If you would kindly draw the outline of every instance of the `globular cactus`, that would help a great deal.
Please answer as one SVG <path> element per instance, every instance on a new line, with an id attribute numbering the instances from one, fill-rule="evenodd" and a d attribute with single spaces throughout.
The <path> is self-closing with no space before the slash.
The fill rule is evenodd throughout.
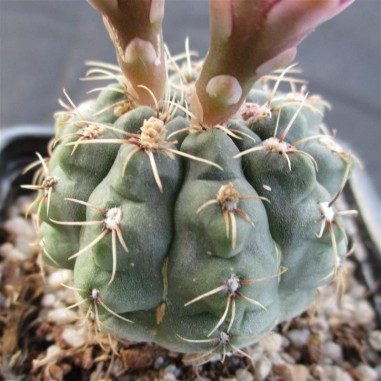
<path id="1" fill-rule="evenodd" d="M 61 101 L 65 109 L 56 115 L 56 135 L 50 146 L 48 158 L 39 157 L 40 168 L 35 177 L 36 184 L 25 187 L 41 190 L 33 206 L 41 239 L 41 246 L 48 264 L 74 270 L 74 288 L 80 305 L 99 330 L 122 338 L 156 343 L 175 351 L 198 354 L 194 360 L 205 361 L 214 353 L 243 352 L 240 348 L 257 341 L 279 323 L 300 314 L 312 305 L 319 287 L 339 278 L 342 264 L 348 251 L 342 216 L 355 215 L 356 211 L 337 211 L 334 205 L 357 159 L 338 145 L 322 121 L 327 102 L 317 96 L 307 95 L 305 81 L 293 78 L 294 66 L 269 74 L 292 61 L 298 43 L 317 25 L 342 10 L 350 1 L 327 0 L 315 1 L 211 0 L 210 5 L 212 21 L 211 47 L 204 63 L 191 63 L 189 51 L 183 66 L 173 57 L 165 58 L 161 29 L 164 1 L 146 0 L 89 0 L 101 12 L 114 43 L 122 71 L 112 65 L 93 62 L 88 79 L 112 79 L 115 83 L 101 89 L 98 98 L 77 107 L 67 95 L 69 105 Z M 167 78 L 166 59 L 173 73 Z"/>

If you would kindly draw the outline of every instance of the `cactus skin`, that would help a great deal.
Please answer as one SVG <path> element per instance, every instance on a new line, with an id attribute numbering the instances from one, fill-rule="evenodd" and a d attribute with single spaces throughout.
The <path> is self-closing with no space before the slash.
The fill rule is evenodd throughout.
<path id="1" fill-rule="evenodd" d="M 300 89 L 296 80 L 285 71 L 272 77 L 264 76 L 252 86 L 238 112 L 219 125 L 204 123 L 186 109 L 187 101 L 193 102 L 187 87 L 198 81 L 199 65 L 174 67 L 178 72 L 168 79 L 167 99 L 176 99 L 176 103 L 155 101 L 156 93 L 139 86 L 139 97 L 113 65 L 99 64 L 89 75 L 107 71 L 118 82 L 103 88 L 97 99 L 77 108 L 69 98 L 70 106 L 56 115 L 56 133 L 47 159 L 38 158 L 42 165 L 36 178 L 38 183 L 25 188 L 41 190 L 34 205 L 45 260 L 48 264 L 74 270 L 74 288 L 80 305 L 97 330 L 125 339 L 153 342 L 174 351 L 199 354 L 193 359 L 201 363 L 214 353 L 237 352 L 244 355 L 240 348 L 256 342 L 280 322 L 291 319 L 312 306 L 320 286 L 339 279 L 347 251 L 347 244 L 341 216 L 356 215 L 355 211 L 336 211 L 334 204 L 341 192 L 355 158 L 337 145 L 322 124 L 326 103 L 319 97 L 306 95 L 304 86 Z M 281 81 L 291 82 L 291 92 L 278 91 Z M 104 0 L 93 0 L 98 8 Z M 182 92 L 177 86 L 182 79 Z"/>
<path id="2" fill-rule="evenodd" d="M 250 93 L 248 102 L 224 130 L 213 128 L 202 131 L 189 130 L 176 134 L 176 148 L 183 153 L 218 164 L 223 170 L 203 162 L 161 152 L 153 153 L 163 189 L 162 193 L 153 174 L 149 156 L 141 150 L 132 156 L 123 175 L 126 159 L 137 146 L 122 141 L 130 139 L 117 130 L 135 134 L 152 118 L 156 119 L 157 113 L 151 107 L 139 106 L 118 117 L 107 111 L 96 116 L 98 111 L 120 100 L 108 86 L 95 101 L 73 111 L 57 117 L 57 139 L 48 165 L 49 175 L 58 179 L 52 190 L 48 215 L 46 201 L 42 202 L 39 214 L 47 264 L 74 269 L 74 285 L 85 312 L 96 303 L 100 328 L 116 336 L 141 341 L 152 341 L 172 350 L 183 352 L 209 352 L 221 331 L 230 336 L 228 345 L 222 344 L 215 350 L 229 350 L 229 345 L 239 348 L 257 340 L 281 321 L 288 320 L 310 307 L 315 298 L 318 287 L 331 281 L 335 276 L 335 256 L 328 228 L 318 239 L 322 217 L 318 203 L 330 201 L 338 190 L 349 163 L 323 144 L 321 126 L 325 102 L 311 96 L 311 101 L 291 101 L 282 93 L 275 94 L 271 116 L 258 114 L 248 118 L 247 110 L 271 98 L 272 93 L 263 80 Z M 276 152 L 259 150 L 243 155 L 245 150 L 260 146 L 274 134 L 278 120 L 277 135 L 279 139 L 291 121 L 292 125 L 284 141 L 290 144 L 303 138 L 319 136 L 296 147 L 301 151 L 312 154 L 319 168 L 324 166 L 324 174 L 317 173 L 312 159 L 300 153 L 288 154 L 291 170 L 285 157 Z M 103 225 L 75 225 L 70 222 L 106 220 L 100 211 L 113 208 L 121 209 L 120 228 L 128 253 L 116 233 L 114 242 L 110 233 L 94 245 L 90 244 L 108 229 Z M 78 135 L 70 135 L 86 126 L 103 126 L 103 134 L 78 144 L 73 152 Z M 191 126 L 185 115 L 169 117 L 165 122 L 167 135 Z M 336 271 L 341 267 L 340 259 L 347 250 L 342 230 L 333 227 L 338 251 Z M 195 298 L 226 284 L 230 278 L 232 285 L 192 303 Z M 98 305 L 91 296 L 91 290 L 98 290 L 102 303 Z M 217 201 L 221 187 L 225 187 L 228 199 Z M 230 221 L 227 235 L 223 206 Z M 229 202 L 228 196 L 234 197 L 234 189 L 239 192 L 238 199 Z M 115 245 L 116 260 L 111 256 Z M 114 264 L 117 269 L 111 282 Z M 188 340 L 210 340 L 202 343 Z M 116 139 L 120 140 L 114 144 L 106 143 Z M 87 202 L 88 206 L 79 203 L 75 200 Z M 98 140 L 105 143 L 89 144 Z"/>

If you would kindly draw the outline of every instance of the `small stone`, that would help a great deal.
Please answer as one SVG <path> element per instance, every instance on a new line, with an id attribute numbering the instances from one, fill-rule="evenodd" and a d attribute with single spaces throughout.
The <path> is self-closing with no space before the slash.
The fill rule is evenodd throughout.
<path id="1" fill-rule="evenodd" d="M 282 340 L 282 344 L 281 342 L 282 347 L 287 348 L 291 345 L 291 341 L 285 336 L 281 336 Z"/>
<path id="2" fill-rule="evenodd" d="M 160 356 L 156 358 L 154 363 L 154 367 L 155 369 L 159 369 L 163 367 L 165 363 L 165 359 L 161 356 Z"/>
<path id="3" fill-rule="evenodd" d="M 175 372 L 176 368 L 176 366 L 172 364 L 170 365 L 169 365 L 164 369 L 164 373 L 167 374 L 167 373 L 171 373 L 173 374 Z"/>
<path id="4" fill-rule="evenodd" d="M 379 330 L 374 331 L 370 332 L 369 336 L 368 341 L 371 347 L 376 351 L 381 351 L 381 331 Z"/>
<path id="5" fill-rule="evenodd" d="M 32 255 L 36 252 L 36 247 L 32 244 L 30 243 L 33 241 L 34 235 L 32 236 L 25 234 L 26 235 L 21 235 L 16 237 L 14 241 L 15 247 L 20 251 L 26 254 L 28 257 Z"/>
<path id="6" fill-rule="evenodd" d="M 351 294 L 345 294 L 342 296 L 341 303 L 341 311 L 338 312 L 341 312 L 346 311 L 355 312 L 356 310 L 356 301 L 352 296 Z M 339 308 L 338 309 L 339 311 Z"/>
<path id="7" fill-rule="evenodd" d="M 72 279 L 72 270 L 68 270 L 64 269 L 66 270 L 59 270 L 54 272 L 49 276 L 48 281 L 49 285 L 54 289 L 61 288 L 63 283 L 64 284 L 68 284 Z"/>
<path id="8" fill-rule="evenodd" d="M 45 368 L 44 366 L 44 371 L 43 373 L 45 377 L 46 374 L 46 378 L 44 377 L 47 380 L 51 380 L 62 381 L 64 380 L 64 375 L 65 371 L 64 370 L 64 366 L 59 365 L 55 363 L 51 363 Z"/>
<path id="9" fill-rule="evenodd" d="M 41 305 L 44 307 L 49 307 L 53 306 L 53 305 L 56 300 L 56 296 L 53 294 L 45 294 L 42 299 L 41 301 Z"/>
<path id="10" fill-rule="evenodd" d="M 265 357 L 263 357 L 256 362 L 255 361 L 254 372 L 255 380 L 258 381 L 263 381 L 268 377 L 270 373 L 272 368 L 272 364 L 269 358 Z"/>
<path id="11" fill-rule="evenodd" d="M 164 381 L 176 381 L 177 379 L 174 374 L 170 373 L 166 373 L 166 375 L 165 373 L 162 379 Z"/>
<path id="12" fill-rule="evenodd" d="M 331 298 L 327 295 L 325 299 L 324 300 L 322 295 L 321 300 L 323 300 L 321 306 L 325 316 L 326 315 L 333 317 L 338 313 L 339 309 L 337 304 L 336 301 Z M 346 295 L 343 295 L 341 304 L 342 303 L 343 305 Z"/>
<path id="13" fill-rule="evenodd" d="M 294 346 L 299 348 L 304 346 L 307 344 L 310 337 L 310 331 L 306 329 L 301 329 L 303 330 L 292 330 L 288 332 L 288 337 Z"/>
<path id="14" fill-rule="evenodd" d="M 269 352 L 279 352 L 282 346 L 282 337 L 281 335 L 277 333 L 273 333 L 266 336 L 259 342 L 259 345 L 264 351 Z"/>
<path id="15" fill-rule="evenodd" d="M 8 219 L 12 219 L 13 217 L 20 216 L 25 216 L 27 211 L 34 199 L 34 197 L 28 196 L 21 196 L 16 199 L 9 207 L 7 210 L 7 213 Z"/>
<path id="16" fill-rule="evenodd" d="M 312 368 L 311 372 L 312 376 L 321 381 L 326 381 L 325 374 L 324 370 L 321 365 L 314 365 Z"/>
<path id="17" fill-rule="evenodd" d="M 19 250 L 11 243 L 8 242 L 0 246 L 0 256 L 4 258 L 11 259 L 26 260 L 28 256 L 28 255 L 23 252 Z"/>
<path id="18" fill-rule="evenodd" d="M 343 357 L 343 355 L 341 346 L 333 342 L 324 342 L 321 347 L 321 354 L 336 362 L 338 362 L 342 361 Z"/>
<path id="19" fill-rule="evenodd" d="M 46 358 L 54 357 L 54 355 L 61 352 L 61 348 L 57 345 L 52 345 L 50 346 L 49 346 L 46 352 Z"/>
<path id="20" fill-rule="evenodd" d="M 168 365 L 164 370 L 164 374 L 170 374 L 174 376 L 175 378 L 179 376 L 181 372 L 181 370 L 174 365 L 172 364 L 170 365 Z"/>
<path id="21" fill-rule="evenodd" d="M 72 347 L 76 348 L 80 347 L 85 344 L 86 341 L 84 333 L 84 327 L 81 329 L 74 328 L 70 327 L 67 328 L 66 327 L 62 333 L 62 337 L 64 341 Z"/>
<path id="22" fill-rule="evenodd" d="M 18 216 L 15 217 L 10 219 L 6 221 L 3 225 L 4 230 L 6 230 L 9 234 L 14 236 L 16 237 L 20 236 L 24 236 L 28 238 L 29 239 L 29 243 L 33 240 L 35 236 L 35 232 L 33 226 L 25 218 Z"/>
<path id="23" fill-rule="evenodd" d="M 77 302 L 76 296 L 74 290 L 69 289 L 64 287 L 61 287 L 63 288 L 57 290 L 55 293 L 57 300 L 56 305 L 55 303 L 56 308 L 58 308 L 58 304 L 60 304 L 65 307 L 69 306 Z"/>
<path id="24" fill-rule="evenodd" d="M 306 366 L 302 365 L 292 365 L 286 364 L 288 365 L 277 365 L 275 368 L 275 373 L 279 376 L 281 377 L 282 381 L 307 381 L 309 377 L 310 373 L 308 368 Z"/>
<path id="25" fill-rule="evenodd" d="M 284 359 L 283 358 L 280 353 L 269 353 L 268 355 L 270 360 L 273 365 L 282 365 L 286 363 Z"/>
<path id="26" fill-rule="evenodd" d="M 238 369 L 235 374 L 238 381 L 252 381 L 254 380 L 253 376 L 250 372 L 245 369 Z"/>
<path id="27" fill-rule="evenodd" d="M 288 353 L 286 352 L 281 352 L 280 355 L 281 358 L 283 359 L 285 363 L 290 364 L 295 364 L 296 361 L 295 358 Z"/>
<path id="28" fill-rule="evenodd" d="M 339 367 L 338 366 L 324 365 L 322 366 L 323 372 L 323 376 L 321 377 L 322 381 L 353 381 L 352 377 L 346 372 Z"/>
<path id="29" fill-rule="evenodd" d="M 356 269 L 356 264 L 354 262 L 350 261 L 346 261 L 345 264 L 344 271 L 345 269 L 345 274 L 347 274 L 347 277 L 350 278 L 352 277 Z"/>
<path id="30" fill-rule="evenodd" d="M 362 299 L 366 293 L 366 288 L 365 286 L 360 284 L 356 284 L 355 286 L 350 289 L 350 294 L 356 299 Z"/>
<path id="31" fill-rule="evenodd" d="M 375 370 L 377 374 L 379 380 L 380 379 L 381 381 L 381 365 L 380 365 L 376 367 Z"/>
<path id="32" fill-rule="evenodd" d="M 362 325 L 366 325 L 371 323 L 373 322 L 375 317 L 375 313 L 369 302 L 363 300 L 361 301 L 357 301 L 356 304 L 356 309 L 355 318 L 358 323 Z"/>
<path id="33" fill-rule="evenodd" d="M 48 320 L 55 323 L 60 325 L 64 324 L 68 324 L 77 320 L 78 316 L 76 312 L 65 308 L 57 308 L 59 309 L 54 309 L 49 312 L 48 315 Z"/>
<path id="34" fill-rule="evenodd" d="M 251 347 L 248 347 L 247 351 L 253 362 L 255 362 L 262 358 L 264 353 L 262 346 L 258 344 Z"/>
<path id="35" fill-rule="evenodd" d="M 364 357 L 367 361 L 367 363 L 376 364 L 381 364 L 381 359 L 380 355 L 381 353 L 374 351 L 369 345 L 368 349 L 367 347 L 363 353 Z M 381 381 L 381 379 L 379 380 Z"/>
<path id="36" fill-rule="evenodd" d="M 360 380 L 373 381 L 377 381 L 378 379 L 377 371 L 369 366 L 365 364 L 361 364 L 356 368 L 355 373 L 358 379 Z"/>
<path id="37" fill-rule="evenodd" d="M 229 361 L 232 365 L 233 367 L 238 368 L 241 364 L 241 359 L 237 356 L 232 355 L 232 353 L 227 353 L 227 355 L 226 355 L 229 359 Z M 221 362 L 222 358 L 222 356 L 220 359 Z"/>
<path id="38" fill-rule="evenodd" d="M 329 323 L 326 318 L 327 317 L 322 316 L 318 316 L 316 317 L 315 318 L 315 324 L 320 327 L 320 332 L 318 332 L 322 335 L 324 335 L 324 331 L 325 332 L 329 331 Z M 326 338 L 322 336 L 322 340 L 324 340 Z"/>

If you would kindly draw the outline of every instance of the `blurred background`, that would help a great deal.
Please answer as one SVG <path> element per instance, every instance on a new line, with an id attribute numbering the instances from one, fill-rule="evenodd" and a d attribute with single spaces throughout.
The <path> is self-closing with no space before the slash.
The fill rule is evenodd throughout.
<path id="1" fill-rule="evenodd" d="M 90 59 L 116 63 L 114 49 L 101 20 L 101 16 L 83 0 L 0 0 L 0 128 L 4 130 L 22 124 L 30 124 L 50 127 L 53 123 L 52 113 L 60 108 L 56 99 L 63 97 L 62 88 L 66 89 L 76 104 L 87 98 L 86 92 L 95 85 L 78 81 L 86 72 L 85 61 Z M 323 25 L 302 43 L 298 51 L 297 61 L 303 70 L 303 77 L 309 80 L 310 94 L 322 94 L 333 106 L 333 110 L 327 112 L 326 122 L 330 128 L 338 130 L 338 138 L 345 141 L 361 159 L 377 190 L 381 192 L 381 112 L 380 108 L 381 88 L 381 2 L 377 0 L 358 0 L 341 15 Z M 201 57 L 205 55 L 209 43 L 208 0 L 167 0 L 164 24 L 164 38 L 172 53 L 178 53 L 184 50 L 184 38 L 189 35 L 191 48 L 199 51 Z"/>

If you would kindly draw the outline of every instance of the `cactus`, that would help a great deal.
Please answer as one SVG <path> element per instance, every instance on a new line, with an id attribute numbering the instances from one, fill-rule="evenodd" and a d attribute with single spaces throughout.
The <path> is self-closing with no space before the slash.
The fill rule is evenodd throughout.
<path id="1" fill-rule="evenodd" d="M 317 25 L 345 8 L 351 1 L 325 0 L 311 2 L 211 0 L 211 46 L 204 63 L 191 63 L 191 53 L 176 57 L 165 56 L 161 28 L 165 2 L 156 0 L 88 0 L 101 13 L 114 44 L 120 67 L 92 61 L 87 80 L 112 80 L 110 85 L 100 88 L 98 97 L 77 107 L 65 91 L 67 101 L 59 101 L 65 110 L 56 114 L 56 135 L 49 147 L 49 157 L 39 159 L 28 168 L 39 166 L 32 184 L 24 187 L 40 191 L 32 207 L 46 264 L 74 270 L 74 289 L 87 318 L 93 321 L 97 331 L 107 332 L 120 338 L 157 343 L 174 351 L 196 354 L 194 360 L 202 363 L 215 353 L 234 352 L 245 355 L 241 348 L 257 341 L 279 323 L 298 315 L 313 304 L 319 287 L 333 281 L 340 282 L 341 269 L 348 249 L 342 217 L 355 215 L 357 211 L 337 211 L 335 204 L 357 159 L 339 146 L 323 123 L 323 115 L 329 104 L 319 97 L 307 94 L 305 81 L 295 78 L 295 64 L 279 71 L 294 58 L 297 44 Z"/>

